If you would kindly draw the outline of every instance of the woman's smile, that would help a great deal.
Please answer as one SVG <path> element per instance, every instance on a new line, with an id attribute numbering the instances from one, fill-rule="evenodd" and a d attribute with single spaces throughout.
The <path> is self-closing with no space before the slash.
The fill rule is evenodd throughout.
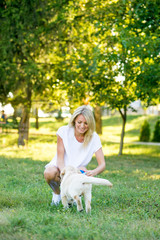
<path id="1" fill-rule="evenodd" d="M 78 135 L 84 135 L 85 133 L 88 129 L 88 124 L 85 118 L 81 113 L 76 119 L 75 122 L 75 133 Z"/>

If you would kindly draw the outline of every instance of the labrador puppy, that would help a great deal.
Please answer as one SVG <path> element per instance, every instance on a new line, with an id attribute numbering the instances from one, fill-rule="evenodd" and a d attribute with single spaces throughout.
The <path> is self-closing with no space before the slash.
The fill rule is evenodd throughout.
<path id="1" fill-rule="evenodd" d="M 67 208 L 75 202 L 76 202 L 78 212 L 83 210 L 83 208 L 81 200 L 81 196 L 84 196 L 85 205 L 86 213 L 90 213 L 91 211 L 91 196 L 92 184 L 99 185 L 105 185 L 111 187 L 112 187 L 112 183 L 105 179 L 98 178 L 94 177 L 90 177 L 83 174 L 76 168 L 72 166 L 66 166 L 61 172 L 61 183 L 60 187 L 61 191 L 61 197 L 62 203 L 65 208 Z"/>

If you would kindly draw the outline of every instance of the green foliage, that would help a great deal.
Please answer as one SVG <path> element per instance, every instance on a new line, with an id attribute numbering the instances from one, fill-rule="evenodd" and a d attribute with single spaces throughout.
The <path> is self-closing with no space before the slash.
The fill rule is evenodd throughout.
<path id="1" fill-rule="evenodd" d="M 153 136 L 152 142 L 160 142 L 160 120 L 158 120 L 155 125 Z"/>
<path id="2" fill-rule="evenodd" d="M 144 142 L 148 142 L 150 139 L 150 126 L 148 122 L 148 121 L 145 120 L 141 128 L 140 133 L 140 141 Z"/>
<path id="3" fill-rule="evenodd" d="M 0 45 L 1 43 L 0 56 L 2 61 L 0 65 L 1 76 L 0 87 L 1 85 L 0 92 L 0 101 L 4 102 L 9 101 L 14 105 L 30 103 L 32 95 L 37 97 L 45 92 L 46 89 L 50 88 L 53 84 L 48 77 L 48 73 L 50 69 L 50 64 L 46 63 L 44 53 L 46 53 L 48 46 L 48 32 L 52 25 L 48 23 L 53 19 L 54 15 L 58 13 L 58 9 L 62 3 L 56 5 L 56 12 L 50 9 L 50 1 L 41 1 L 37 0 L 33 1 L 28 1 L 25 0 L 21 1 L 5 1 L 4 5 L 1 9 L 1 16 L 0 23 L 1 27 L 0 32 Z M 11 99 L 7 97 L 9 92 L 13 92 L 13 98 Z M 30 100 L 27 94 L 29 90 L 31 92 Z M 54 2 L 51 6 L 55 8 L 56 2 Z"/>
<path id="4" fill-rule="evenodd" d="M 0 54 L 2 61 L 0 68 L 2 80 L 0 90 L 2 89 L 0 96 L 3 101 L 6 100 L 7 94 L 12 90 L 16 96 L 17 87 L 21 89 L 28 84 L 33 91 L 33 97 L 41 95 L 55 99 L 57 89 L 65 89 L 68 95 L 71 107 L 77 102 L 82 103 L 84 98 L 90 96 L 93 105 L 98 103 L 101 105 L 106 102 L 113 108 L 123 108 L 129 105 L 137 96 L 150 104 L 153 98 L 157 97 L 158 71 L 158 29 L 159 9 L 157 6 L 157 1 L 143 0 L 137 1 L 125 1 L 121 0 L 115 1 L 85 1 L 80 0 L 73 3 L 73 1 L 30 1 L 24 0 L 17 3 L 14 1 L 4 1 L 0 8 L 1 22 L 1 28 L 0 32 L 2 48 Z M 123 81 L 116 80 L 118 76 L 123 76 Z M 17 95 L 24 95 L 25 89 Z M 148 91 L 152 86 L 152 92 Z"/>

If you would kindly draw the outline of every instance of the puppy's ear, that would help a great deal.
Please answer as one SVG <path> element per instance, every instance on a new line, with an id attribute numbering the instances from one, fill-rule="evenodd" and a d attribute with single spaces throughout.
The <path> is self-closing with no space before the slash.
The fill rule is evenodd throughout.
<path id="1" fill-rule="evenodd" d="M 66 171 L 64 167 L 64 170 L 63 168 L 60 174 L 61 180 L 64 176 Z"/>

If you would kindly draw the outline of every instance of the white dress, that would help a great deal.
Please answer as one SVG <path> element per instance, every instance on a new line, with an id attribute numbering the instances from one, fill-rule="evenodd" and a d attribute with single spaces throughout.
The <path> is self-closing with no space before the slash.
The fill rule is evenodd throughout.
<path id="1" fill-rule="evenodd" d="M 66 126 L 63 126 L 59 128 L 56 134 L 57 135 L 58 135 L 62 138 L 65 150 L 64 156 L 64 160 L 65 166 L 66 166 L 70 165 L 75 167 L 86 166 L 91 160 L 94 153 L 102 147 L 100 139 L 97 133 L 95 131 L 89 143 L 85 148 L 83 145 L 83 143 L 78 142 L 75 137 L 74 134 L 74 127 L 69 127 L 69 125 Z M 57 152 L 56 155 L 54 157 L 45 167 L 53 166 L 57 166 Z"/>

